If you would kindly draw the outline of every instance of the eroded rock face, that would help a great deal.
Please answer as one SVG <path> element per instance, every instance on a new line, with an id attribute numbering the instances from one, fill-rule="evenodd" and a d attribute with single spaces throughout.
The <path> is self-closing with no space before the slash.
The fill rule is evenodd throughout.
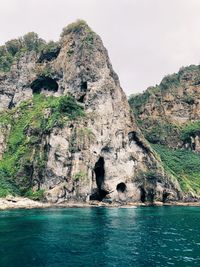
<path id="1" fill-rule="evenodd" d="M 71 93 L 84 108 L 86 116 L 77 122 L 67 122 L 62 128 L 56 127 L 49 133 L 43 133 L 41 138 L 40 149 L 46 153 L 46 161 L 42 176 L 38 178 L 37 167 L 33 164 L 30 181 L 36 181 L 31 185 L 35 189 L 45 189 L 47 201 L 57 202 L 65 200 L 101 200 L 106 199 L 113 201 L 131 202 L 136 201 L 147 201 L 152 202 L 156 200 L 163 201 L 163 195 L 175 200 L 180 197 L 181 191 L 177 182 L 172 182 L 170 177 L 168 177 L 143 137 L 137 127 L 125 95 L 120 86 L 118 77 L 113 70 L 106 51 L 99 36 L 93 33 L 86 24 L 77 31 L 71 31 L 61 39 L 61 48 L 56 58 L 51 61 L 38 63 L 38 57 L 35 53 L 26 54 L 13 66 L 11 72 L 1 78 L 0 91 L 0 110 L 7 110 L 32 97 L 35 89 L 38 93 L 57 96 Z M 48 77 L 57 83 L 56 91 L 52 84 L 42 78 L 46 69 L 50 70 Z M 150 172 L 154 172 L 154 177 L 146 175 Z"/>
<path id="2" fill-rule="evenodd" d="M 159 86 L 151 87 L 147 89 L 144 93 L 137 96 L 133 96 L 130 101 L 138 121 L 142 125 L 140 125 L 143 132 L 149 141 L 153 143 L 159 143 L 163 145 L 166 145 L 171 148 L 186 148 L 199 152 L 199 135 L 198 131 L 191 131 L 191 136 L 188 131 L 188 138 L 184 138 L 182 134 L 187 126 L 193 123 L 196 123 L 200 121 L 200 66 L 191 65 L 180 69 L 178 73 L 167 76 L 163 79 Z"/>

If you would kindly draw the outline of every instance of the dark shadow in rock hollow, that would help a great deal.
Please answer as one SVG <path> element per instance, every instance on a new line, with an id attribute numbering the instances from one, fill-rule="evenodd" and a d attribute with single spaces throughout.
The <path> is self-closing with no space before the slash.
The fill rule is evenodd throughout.
<path id="1" fill-rule="evenodd" d="M 169 195 L 171 194 L 165 190 L 163 192 L 163 200 L 162 198 L 163 203 L 166 203 Z"/>
<path id="2" fill-rule="evenodd" d="M 143 187 L 140 187 L 140 199 L 142 203 L 143 201 L 143 204 L 146 200 L 146 192 Z"/>
<path id="3" fill-rule="evenodd" d="M 102 157 L 100 157 L 98 161 L 96 163 L 94 169 L 95 176 L 97 188 L 90 197 L 90 200 L 95 200 L 102 201 L 106 196 L 109 192 L 103 188 L 104 184 L 105 175 L 104 162 L 104 158 Z"/>
<path id="4" fill-rule="evenodd" d="M 122 183 L 117 184 L 116 189 L 118 193 L 118 197 L 120 201 L 124 201 L 123 202 L 127 200 L 126 198 L 126 194 L 127 188 L 125 183 L 124 182 L 120 182 Z"/>
<path id="5" fill-rule="evenodd" d="M 122 182 L 118 184 L 117 185 L 116 190 L 119 192 L 124 193 L 126 190 L 126 184 Z"/>
<path id="6" fill-rule="evenodd" d="M 87 87 L 87 82 L 82 82 L 81 85 L 81 92 L 86 92 L 88 85 Z"/>
<path id="7" fill-rule="evenodd" d="M 53 59 L 57 58 L 58 55 L 60 51 L 60 48 L 57 48 L 52 51 L 46 52 L 42 51 L 39 58 L 37 62 L 40 63 L 47 61 L 47 62 L 50 61 L 55 60 Z"/>

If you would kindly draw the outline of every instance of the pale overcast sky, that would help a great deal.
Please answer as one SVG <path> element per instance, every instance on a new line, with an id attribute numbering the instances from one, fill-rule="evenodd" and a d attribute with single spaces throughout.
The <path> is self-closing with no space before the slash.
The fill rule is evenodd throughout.
<path id="1" fill-rule="evenodd" d="M 58 40 L 62 28 L 68 24 L 79 18 L 86 20 L 91 27 L 102 37 L 104 44 L 108 50 L 114 69 L 119 75 L 122 87 L 128 95 L 137 92 L 141 92 L 149 86 L 159 83 L 164 75 L 178 71 L 180 67 L 192 64 L 199 64 L 200 60 L 200 0 L 0 0 L 0 31 L 1 33 L 0 44 L 12 38 L 18 37 L 30 31 L 35 31 L 43 38 L 47 40 L 53 39 Z"/>

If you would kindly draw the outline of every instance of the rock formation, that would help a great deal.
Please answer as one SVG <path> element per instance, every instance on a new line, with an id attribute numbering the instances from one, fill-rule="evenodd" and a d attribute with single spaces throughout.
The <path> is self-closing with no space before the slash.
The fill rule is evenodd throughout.
<path id="1" fill-rule="evenodd" d="M 195 149 L 192 143 L 195 143 L 196 150 L 199 150 L 199 141 L 198 132 L 194 133 L 191 132 L 191 139 L 181 136 L 181 131 L 185 129 L 189 124 L 197 122 L 200 120 L 200 67 L 192 65 L 185 68 L 181 68 L 177 74 L 169 75 L 164 78 L 159 86 L 149 87 L 144 93 L 132 97 L 129 101 L 135 111 L 138 123 L 142 122 L 141 128 L 146 134 L 148 140 L 153 143 L 157 143 L 166 144 L 170 147 L 176 148 L 177 147 L 190 147 L 191 149 Z M 187 142 L 191 141 L 191 145 Z"/>
<path id="2" fill-rule="evenodd" d="M 128 100 L 131 106 L 135 115 L 138 124 L 144 135 L 161 157 L 168 170 L 176 176 L 180 183 L 183 190 L 188 193 L 189 198 L 195 195 L 199 198 L 200 192 L 200 171 L 199 167 L 200 155 L 199 156 L 200 148 L 200 66 L 191 65 L 180 69 L 178 73 L 166 76 L 161 82 L 160 85 L 148 88 L 144 93 L 138 95 L 134 95 Z"/>
<path id="3" fill-rule="evenodd" d="M 101 39 L 81 20 L 64 29 L 56 52 L 47 53 L 25 52 L 14 62 L 9 72 L 0 74 L 0 126 L 0 153 L 1 157 L 0 168 L 6 180 L 6 174 L 23 195 L 29 190 L 35 192 L 43 190 L 46 200 L 56 202 L 73 200 L 78 201 L 96 200 L 129 202 L 138 201 L 157 201 L 177 200 L 182 195 L 178 182 L 165 172 L 156 155 L 143 137 L 136 124 L 125 95 L 120 86 L 119 80 L 111 65 L 107 52 L 102 43 Z M 65 102 L 70 103 L 68 107 Z"/>

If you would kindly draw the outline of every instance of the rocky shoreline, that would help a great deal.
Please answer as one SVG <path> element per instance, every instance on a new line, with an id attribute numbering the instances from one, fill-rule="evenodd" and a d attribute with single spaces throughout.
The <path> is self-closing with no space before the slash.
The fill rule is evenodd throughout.
<path id="1" fill-rule="evenodd" d="M 72 208 L 99 207 L 112 207 L 135 208 L 139 206 L 156 206 L 154 207 L 161 206 L 200 206 L 200 201 L 198 202 L 172 202 L 166 203 L 160 202 L 156 202 L 152 204 L 148 203 L 135 202 L 131 203 L 121 203 L 117 202 L 113 203 L 109 203 L 94 201 L 89 202 L 85 203 L 81 202 L 69 202 L 57 203 L 43 202 L 35 201 L 27 198 L 10 196 L 5 198 L 0 198 L 0 212 L 1 210 L 22 209 L 34 209 L 55 208 Z"/>

